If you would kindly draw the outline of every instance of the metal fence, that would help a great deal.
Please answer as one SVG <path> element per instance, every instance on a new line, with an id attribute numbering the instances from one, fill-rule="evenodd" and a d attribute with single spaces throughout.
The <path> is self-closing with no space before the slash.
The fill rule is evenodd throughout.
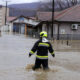
<path id="1" fill-rule="evenodd" d="M 50 42 L 52 43 L 52 44 L 55 51 L 62 51 L 69 52 L 67 51 L 76 52 L 80 52 L 80 40 L 55 40 Z"/>
<path id="2" fill-rule="evenodd" d="M 60 35 L 54 34 L 53 36 L 53 40 L 80 40 L 80 34 L 58 34 Z M 28 31 L 27 34 L 31 37 L 39 38 L 39 33 L 35 31 L 34 32 L 32 31 Z M 51 34 L 48 34 L 48 39 L 52 39 Z"/>
<path id="3" fill-rule="evenodd" d="M 80 34 L 58 34 L 60 35 L 54 34 L 53 38 L 57 40 L 80 40 Z"/>

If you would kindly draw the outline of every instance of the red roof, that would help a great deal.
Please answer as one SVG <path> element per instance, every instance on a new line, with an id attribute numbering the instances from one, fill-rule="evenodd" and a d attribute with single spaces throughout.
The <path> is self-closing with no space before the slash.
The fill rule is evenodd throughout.
<path id="1" fill-rule="evenodd" d="M 51 17 L 52 13 L 52 12 L 37 12 L 37 14 L 38 20 L 43 21 L 47 21 L 51 20 L 52 15 Z"/>
<path id="2" fill-rule="evenodd" d="M 76 6 L 69 8 L 60 12 L 60 14 L 55 17 L 55 20 L 59 21 L 63 21 L 74 22 L 80 22 L 80 5 L 76 5 Z"/>
<path id="3" fill-rule="evenodd" d="M 20 17 L 24 17 L 24 18 L 36 20 L 36 18 L 34 17 L 30 17 L 22 16 L 22 15 L 18 17 L 7 17 L 7 21 L 10 22 L 15 20 L 19 18 Z"/>
<path id="4" fill-rule="evenodd" d="M 17 18 L 15 17 L 7 17 L 7 21 L 9 22 Z"/>
<path id="5" fill-rule="evenodd" d="M 74 6 L 70 8 L 66 9 L 62 11 L 56 12 L 54 13 L 54 17 L 56 21 L 60 21 L 73 22 L 80 22 L 80 5 L 75 5 L 77 6 Z M 52 13 L 53 12 L 38 12 L 37 15 L 39 20 L 44 21 L 51 21 L 52 15 L 51 17 Z"/>

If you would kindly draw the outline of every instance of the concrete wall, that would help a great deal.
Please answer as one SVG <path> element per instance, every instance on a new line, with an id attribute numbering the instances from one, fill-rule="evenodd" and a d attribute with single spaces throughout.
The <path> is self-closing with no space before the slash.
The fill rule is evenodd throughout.
<path id="1" fill-rule="evenodd" d="M 51 24 L 47 25 L 45 22 L 43 25 L 42 23 L 42 31 L 46 31 L 48 35 L 48 38 L 51 39 Z"/>
<path id="2" fill-rule="evenodd" d="M 62 37 L 66 37 L 63 39 L 67 38 L 65 39 L 79 39 L 80 33 L 80 26 L 78 26 L 78 29 L 74 30 L 72 28 L 72 22 L 71 24 L 67 23 L 61 23 L 59 27 L 59 34 L 62 34 L 61 38 Z"/>
<path id="3" fill-rule="evenodd" d="M 9 23 L 9 32 L 13 32 L 13 23 Z"/>
<path id="4" fill-rule="evenodd" d="M 61 23 L 59 27 L 60 27 L 60 34 L 62 34 L 62 32 L 66 32 L 63 34 L 80 34 L 80 27 L 79 25 L 77 30 L 74 30 L 71 28 L 72 24 L 66 23 Z"/>
<path id="5" fill-rule="evenodd" d="M 4 26 L 5 24 L 5 10 L 6 8 L 5 7 L 1 7 L 3 8 L 0 8 L 0 26 Z M 7 12 L 7 16 L 9 16 L 9 8 L 7 8 Z"/>
<path id="6" fill-rule="evenodd" d="M 47 31 L 47 26 L 48 25 L 44 24 L 42 26 L 42 31 Z"/>

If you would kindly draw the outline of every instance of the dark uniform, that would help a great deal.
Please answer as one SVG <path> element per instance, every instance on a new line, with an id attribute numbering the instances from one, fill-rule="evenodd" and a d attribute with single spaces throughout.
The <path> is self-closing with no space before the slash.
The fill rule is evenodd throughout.
<path id="1" fill-rule="evenodd" d="M 29 54 L 29 57 L 37 51 L 36 55 L 36 59 L 35 64 L 33 68 L 33 70 L 40 68 L 41 68 L 41 64 L 42 65 L 44 70 L 47 69 L 48 69 L 48 50 L 50 52 L 53 57 L 55 57 L 54 51 L 50 43 L 51 42 L 46 41 L 48 42 L 42 42 L 42 39 L 41 39 L 37 41 L 31 50 Z"/>

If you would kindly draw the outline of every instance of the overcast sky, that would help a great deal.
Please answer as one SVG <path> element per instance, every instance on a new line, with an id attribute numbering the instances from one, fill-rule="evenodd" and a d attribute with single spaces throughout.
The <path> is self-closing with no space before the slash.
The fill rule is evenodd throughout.
<path id="1" fill-rule="evenodd" d="M 17 4 L 22 3 L 26 3 L 37 2 L 41 0 L 8 0 L 6 1 L 11 1 L 7 4 L 16 4 L 19 3 Z M 5 2 L 3 2 L 7 0 L 0 0 L 0 5 L 5 5 Z"/>

